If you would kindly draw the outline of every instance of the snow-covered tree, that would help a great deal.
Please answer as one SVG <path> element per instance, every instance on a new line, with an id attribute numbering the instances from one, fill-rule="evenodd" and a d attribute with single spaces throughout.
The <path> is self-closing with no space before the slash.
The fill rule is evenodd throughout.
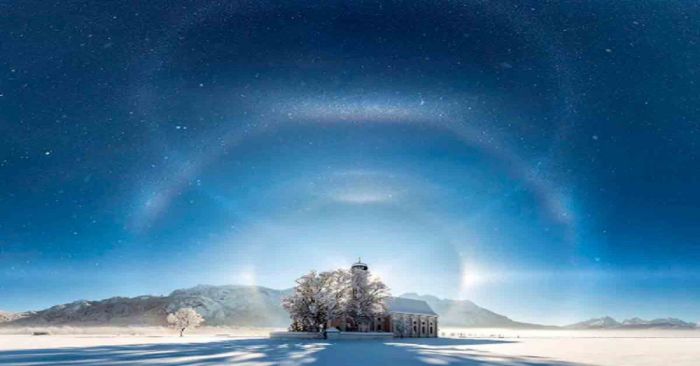
<path id="1" fill-rule="evenodd" d="M 350 271 L 339 269 L 331 272 L 325 272 L 326 279 L 328 286 L 323 293 L 324 301 L 327 308 L 328 320 L 340 319 L 344 317 L 346 313 L 351 278 Z"/>
<path id="2" fill-rule="evenodd" d="M 290 296 L 283 299 L 283 307 L 289 312 L 292 319 L 291 331 L 318 331 L 318 327 L 319 323 L 324 316 L 319 296 L 321 284 L 320 276 L 314 270 L 296 280 L 297 285 L 294 289 L 294 293 Z"/>
<path id="3" fill-rule="evenodd" d="M 389 296 L 388 289 L 381 281 L 370 277 L 368 271 L 350 271 L 339 269 L 338 270 L 318 273 L 314 271 L 299 278 L 293 294 L 283 300 L 283 306 L 290 314 L 292 321 L 290 331 L 310 331 L 314 332 L 324 330 L 329 321 L 336 320 L 343 320 L 349 325 L 349 329 L 359 330 L 361 325 L 369 325 L 374 317 L 385 313 L 385 299 Z"/>
<path id="4" fill-rule="evenodd" d="M 289 312 L 292 319 L 291 331 L 322 331 L 329 320 L 342 315 L 345 283 L 348 277 L 343 271 L 337 271 L 317 273 L 313 271 L 298 279 L 293 294 L 283 300 L 283 307 Z"/>
<path id="5" fill-rule="evenodd" d="M 186 308 L 182 308 L 178 310 L 174 313 L 168 314 L 167 318 L 167 322 L 173 327 L 179 330 L 181 338 L 183 335 L 185 330 L 189 328 L 195 328 L 199 326 L 204 320 L 202 316 L 196 312 L 193 308 L 188 307 Z"/>
<path id="6" fill-rule="evenodd" d="M 352 271 L 350 275 L 350 288 L 349 286 L 347 301 L 345 305 L 345 315 L 351 328 L 355 330 L 361 330 L 369 325 L 375 317 L 384 315 L 387 311 L 386 304 L 386 299 L 390 296 L 388 287 L 380 280 L 371 276 L 369 271 L 358 269 Z"/>

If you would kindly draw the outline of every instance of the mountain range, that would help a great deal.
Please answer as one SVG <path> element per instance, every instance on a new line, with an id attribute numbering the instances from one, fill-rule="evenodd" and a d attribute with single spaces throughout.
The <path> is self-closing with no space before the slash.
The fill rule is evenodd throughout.
<path id="1" fill-rule="evenodd" d="M 166 296 L 115 297 L 103 300 L 93 301 L 81 300 L 66 304 L 57 305 L 44 310 L 16 314 L 14 320 L 7 321 L 2 325 L 23 326 L 56 325 L 93 326 L 114 325 L 118 326 L 133 325 L 166 325 L 166 315 L 183 307 L 193 307 L 204 317 L 208 325 L 269 326 L 286 326 L 289 321 L 288 315 L 281 306 L 281 301 L 291 290 L 277 290 L 255 286 L 216 286 L 200 285 L 192 288 L 176 290 Z"/>
<path id="2" fill-rule="evenodd" d="M 516 328 L 528 328 L 532 329 L 553 328 L 557 328 L 555 327 L 514 321 L 507 317 L 483 308 L 468 300 L 459 300 L 441 299 L 431 295 L 420 295 L 413 293 L 407 293 L 400 296 L 402 297 L 426 301 L 435 312 L 439 314 L 439 321 L 441 325 L 460 327 L 469 327 Z"/>
<path id="3" fill-rule="evenodd" d="M 57 305 L 44 310 L 19 313 L 0 312 L 0 326 L 58 326 L 62 325 L 81 326 L 118 326 L 135 325 L 158 326 L 166 325 L 166 315 L 182 307 L 193 307 L 204 317 L 207 325 L 287 327 L 289 320 L 288 315 L 281 305 L 282 298 L 292 293 L 291 289 L 279 290 L 256 286 L 244 286 L 234 285 L 220 286 L 200 285 L 192 288 L 176 290 L 165 296 L 114 297 L 109 299 L 93 301 L 81 300 L 66 304 Z M 401 297 L 426 301 L 440 317 L 440 324 L 444 326 L 463 327 L 474 327 L 546 329 L 556 329 L 560 327 L 519 322 L 481 307 L 468 300 L 441 299 L 434 296 L 405 293 Z M 638 318 L 634 318 L 619 322 L 609 317 L 602 317 L 562 327 L 566 329 L 640 329 L 655 328 L 688 329 L 696 328 L 695 324 L 671 318 L 646 321 Z"/>
<path id="4" fill-rule="evenodd" d="M 686 322 L 682 320 L 674 318 L 663 318 L 648 320 L 644 320 L 636 317 L 619 322 L 613 318 L 609 317 L 604 317 L 600 318 L 594 318 L 567 326 L 564 328 L 573 329 L 694 329 L 698 326 L 694 323 Z"/>

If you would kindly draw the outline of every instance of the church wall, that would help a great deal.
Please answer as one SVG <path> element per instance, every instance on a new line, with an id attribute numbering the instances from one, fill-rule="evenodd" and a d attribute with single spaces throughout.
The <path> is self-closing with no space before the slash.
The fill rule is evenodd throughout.
<path id="1" fill-rule="evenodd" d="M 400 327 L 396 327 L 396 322 L 402 322 L 405 336 L 418 337 L 427 337 L 436 335 L 436 317 L 424 315 L 395 313 L 388 316 L 373 318 L 370 324 L 365 324 L 358 332 L 399 332 Z M 343 328 L 345 324 L 341 321 L 330 321 L 328 327 L 334 327 L 342 331 L 347 331 Z"/>
<path id="2" fill-rule="evenodd" d="M 393 313 L 385 320 L 388 320 L 387 328 L 382 328 L 394 333 L 398 337 L 402 336 L 401 328 L 403 330 L 403 337 L 415 338 L 422 337 L 437 337 L 438 332 L 437 323 L 437 317 L 429 315 L 410 314 L 398 313 Z"/>

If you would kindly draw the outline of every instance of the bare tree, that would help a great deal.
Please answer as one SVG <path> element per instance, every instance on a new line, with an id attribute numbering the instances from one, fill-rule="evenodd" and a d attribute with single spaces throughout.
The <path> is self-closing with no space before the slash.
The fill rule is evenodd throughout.
<path id="1" fill-rule="evenodd" d="M 195 328 L 199 326 L 204 320 L 202 316 L 195 311 L 192 307 L 188 307 L 186 308 L 182 308 L 178 310 L 174 313 L 168 314 L 167 318 L 167 322 L 180 331 L 180 337 L 184 336 L 183 335 L 185 330 L 189 328 Z"/>

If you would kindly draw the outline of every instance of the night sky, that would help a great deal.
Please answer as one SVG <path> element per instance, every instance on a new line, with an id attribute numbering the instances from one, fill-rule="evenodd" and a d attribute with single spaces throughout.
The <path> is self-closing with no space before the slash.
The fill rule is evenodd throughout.
<path id="1" fill-rule="evenodd" d="M 409 291 L 466 299 L 519 320 L 560 324 L 595 316 L 677 317 L 700 321 L 700 7 L 695 1 L 573 2 L 558 3 L 491 1 L 322 2 L 238 1 L 41 1 L 0 1 L 0 310 L 31 310 L 75 300 L 164 293 L 198 284 L 251 284 L 288 289 L 303 272 L 347 266 L 359 256 L 398 294 Z"/>

